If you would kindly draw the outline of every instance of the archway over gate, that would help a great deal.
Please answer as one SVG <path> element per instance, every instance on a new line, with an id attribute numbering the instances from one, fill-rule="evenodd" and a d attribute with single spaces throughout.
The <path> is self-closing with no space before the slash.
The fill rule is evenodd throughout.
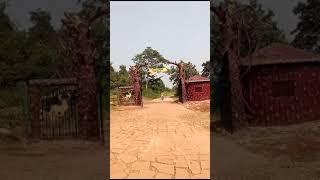
<path id="1" fill-rule="evenodd" d="M 133 89 L 134 104 L 139 106 L 143 106 L 142 93 L 142 85 L 141 72 L 141 68 L 146 67 L 148 66 L 148 62 L 143 64 L 137 64 L 133 66 L 130 67 L 129 72 L 130 77 L 132 81 Z M 185 76 L 185 70 L 184 68 L 185 66 L 183 62 L 178 63 L 174 61 L 170 61 L 165 59 L 161 59 L 163 60 L 157 65 L 165 65 L 169 64 L 177 66 L 179 82 L 178 88 L 180 88 L 179 99 L 180 103 L 185 103 L 186 101 L 186 95 Z"/>

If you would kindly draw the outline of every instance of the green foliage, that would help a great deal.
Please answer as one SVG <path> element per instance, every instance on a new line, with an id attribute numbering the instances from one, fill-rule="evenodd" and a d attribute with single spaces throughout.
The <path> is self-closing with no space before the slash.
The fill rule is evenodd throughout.
<path id="1" fill-rule="evenodd" d="M 202 66 L 203 68 L 201 76 L 210 78 L 210 61 L 207 61 L 203 63 Z"/>
<path id="2" fill-rule="evenodd" d="M 149 88 L 155 91 L 160 91 L 160 92 L 165 90 L 165 85 L 161 79 L 162 78 L 153 78 L 155 79 L 151 79 L 148 83 L 148 88 Z"/>
<path id="3" fill-rule="evenodd" d="M 111 63 L 110 68 L 110 89 L 113 90 L 117 90 L 115 89 L 121 86 L 128 86 L 129 84 L 129 74 L 125 65 L 120 65 L 119 70 L 118 72 L 114 70 Z"/>
<path id="4" fill-rule="evenodd" d="M 0 33 L 0 41 L 2 42 L 0 45 L 0 84 L 4 86 L 16 84 L 15 83 L 20 80 L 26 80 L 32 78 L 48 78 L 53 74 L 56 60 L 57 58 L 57 51 L 53 42 L 50 41 L 50 37 L 51 33 L 54 33 L 53 27 L 50 23 L 50 14 L 39 9 L 35 11 L 30 13 L 33 25 L 28 32 L 21 31 L 15 30 Z"/>
<path id="5" fill-rule="evenodd" d="M 142 92 L 142 96 L 144 97 L 153 99 L 160 98 L 161 92 L 162 91 L 156 90 L 154 90 L 150 88 L 146 89 L 147 88 L 143 87 Z"/>
<path id="6" fill-rule="evenodd" d="M 9 17 L 5 12 L 6 7 L 7 9 L 8 3 L 8 2 L 4 0 L 0 0 L 0 31 L 1 33 L 13 31 L 15 28 L 14 24 L 11 21 Z"/>
<path id="7" fill-rule="evenodd" d="M 99 91 L 103 93 L 104 94 L 106 94 L 106 90 L 110 87 L 108 87 L 109 78 L 111 78 L 107 76 L 109 73 L 110 69 L 109 62 L 110 64 L 108 52 L 109 52 L 109 31 L 108 22 L 106 17 L 102 17 L 98 19 L 92 24 L 90 31 L 90 35 L 92 39 L 93 43 L 93 47 L 95 47 L 97 51 L 96 68 L 96 72 L 98 84 Z M 105 6 L 105 3 L 109 3 L 107 1 L 103 0 L 80 0 L 77 2 L 81 3 L 82 7 L 81 12 L 80 10 L 79 15 L 83 17 L 87 17 L 91 15 L 93 11 L 95 11 L 97 7 L 101 6 Z"/>
<path id="8" fill-rule="evenodd" d="M 197 70 L 195 65 L 194 65 L 190 62 L 186 63 L 185 64 L 185 78 L 188 79 L 193 76 L 198 75 L 199 75 L 199 72 Z M 172 83 L 173 81 L 173 85 L 178 85 L 179 83 L 178 72 L 178 68 L 176 66 L 172 66 L 169 72 L 168 73 L 170 77 L 169 78 Z M 182 60 L 181 62 L 183 62 Z"/>
<path id="9" fill-rule="evenodd" d="M 147 47 L 142 53 L 138 54 L 132 59 L 135 64 L 141 66 L 141 76 L 144 81 L 148 81 L 155 78 L 155 76 L 150 75 L 150 73 L 148 71 L 149 68 L 162 67 L 164 66 L 162 65 L 168 61 L 156 50 L 151 48 L 152 47 Z"/>
<path id="10" fill-rule="evenodd" d="M 240 57 L 246 56 L 255 48 L 261 48 L 269 45 L 272 43 L 286 43 L 285 33 L 277 27 L 277 23 L 274 19 L 274 13 L 269 9 L 266 10 L 262 8 L 261 4 L 259 4 L 257 0 L 250 0 L 249 4 L 245 4 L 234 1 L 225 0 L 219 4 L 226 8 L 230 11 L 237 12 L 241 12 L 236 17 L 243 17 L 244 25 L 241 31 L 241 38 Z M 211 37 L 210 41 L 211 47 L 211 68 L 213 76 L 211 77 L 213 81 L 217 82 L 221 73 L 223 64 L 223 57 L 220 50 L 223 48 L 221 32 L 223 32 L 223 28 L 222 30 L 218 19 L 212 11 L 210 16 L 213 16 L 211 23 Z"/>
<path id="11" fill-rule="evenodd" d="M 171 89 L 170 88 L 156 89 L 148 88 L 147 90 L 144 86 L 142 92 L 143 97 L 149 98 L 152 99 L 156 99 L 161 97 L 161 92 L 164 92 L 165 97 L 166 96 L 170 96 L 174 95 L 174 91 Z"/>
<path id="12" fill-rule="evenodd" d="M 320 1 L 318 0 L 308 0 L 305 2 L 299 2 L 297 6 L 293 9 L 294 14 L 298 16 L 299 20 L 299 22 L 297 26 L 291 34 L 295 34 L 295 38 L 292 43 L 294 46 L 305 49 L 313 50 L 319 52 L 320 52 L 320 18 L 319 14 L 320 10 Z"/>

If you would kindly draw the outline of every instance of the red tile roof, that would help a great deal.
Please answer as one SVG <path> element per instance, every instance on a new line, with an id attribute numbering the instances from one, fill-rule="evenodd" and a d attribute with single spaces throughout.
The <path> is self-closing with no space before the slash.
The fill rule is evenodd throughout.
<path id="1" fill-rule="evenodd" d="M 320 55 L 317 54 L 306 50 L 295 48 L 285 44 L 275 43 L 268 46 L 266 47 L 258 50 L 252 55 L 247 57 L 240 60 L 240 64 L 245 66 L 252 65 L 258 65 L 277 64 L 297 63 L 306 62 L 320 62 Z"/>
<path id="2" fill-rule="evenodd" d="M 210 79 L 209 78 L 198 75 L 191 77 L 185 82 L 199 82 L 210 81 Z"/>

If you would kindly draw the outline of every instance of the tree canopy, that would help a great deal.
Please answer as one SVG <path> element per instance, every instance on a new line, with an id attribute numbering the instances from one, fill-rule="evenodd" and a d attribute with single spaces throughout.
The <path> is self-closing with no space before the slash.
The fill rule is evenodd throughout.
<path id="1" fill-rule="evenodd" d="M 318 52 L 320 52 L 320 18 L 319 14 L 320 8 L 320 1 L 318 0 L 308 0 L 305 2 L 299 2 L 297 6 L 294 8 L 293 13 L 298 16 L 299 20 L 299 21 L 296 28 L 291 33 L 296 35 L 292 43 L 294 46 L 299 48 L 317 51 Z"/>
<path id="2" fill-rule="evenodd" d="M 190 62 L 186 63 L 185 64 L 185 78 L 188 79 L 193 76 L 198 75 L 199 75 L 199 72 L 197 70 L 195 65 Z M 170 77 L 169 76 L 170 81 L 174 84 L 172 85 L 179 85 L 178 70 L 176 66 L 172 66 L 168 73 Z M 182 62 L 184 61 L 179 61 Z"/>
<path id="3" fill-rule="evenodd" d="M 263 9 L 261 4 L 256 0 L 250 0 L 248 4 L 237 2 L 239 1 L 223 0 L 225 1 L 219 2 L 220 6 L 225 7 L 234 12 L 235 18 L 241 19 L 242 23 L 241 31 L 239 57 L 243 57 L 248 55 L 256 49 L 264 47 L 269 45 L 273 43 L 286 43 L 285 33 L 280 29 L 279 29 L 275 20 L 273 11 L 269 9 Z M 221 32 L 223 31 L 216 16 L 211 12 L 213 17 L 213 21 L 211 21 L 211 34 L 210 43 L 212 48 L 211 53 L 211 61 L 212 59 L 211 68 L 213 76 L 211 80 L 217 81 L 223 65 L 223 57 L 221 53 L 222 43 L 223 40 Z"/>

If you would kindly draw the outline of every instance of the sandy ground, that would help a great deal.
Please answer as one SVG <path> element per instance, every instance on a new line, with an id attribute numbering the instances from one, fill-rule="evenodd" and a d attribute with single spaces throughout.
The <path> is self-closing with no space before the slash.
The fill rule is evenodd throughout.
<path id="1" fill-rule="evenodd" d="M 144 107 L 124 107 L 113 109 L 110 114 L 111 122 L 110 126 L 111 134 L 111 168 L 110 170 L 111 178 L 124 179 L 128 178 L 141 179 L 147 178 L 164 179 L 169 179 L 173 178 L 178 179 L 208 179 L 210 176 L 210 134 L 208 126 L 209 122 L 209 112 L 196 111 L 189 109 L 184 105 L 174 102 L 175 99 L 167 98 L 162 102 L 160 99 L 144 102 Z"/>
<path id="2" fill-rule="evenodd" d="M 217 180 L 231 179 L 229 180 L 238 179 L 253 180 L 258 179 L 281 180 L 316 180 L 320 179 L 320 143 L 319 139 L 320 131 L 320 121 L 303 124 L 279 127 L 267 127 L 261 128 L 255 127 L 244 129 L 234 134 L 222 133 L 213 133 L 214 143 L 213 147 L 214 160 L 213 169 L 216 175 Z"/>
<path id="3" fill-rule="evenodd" d="M 80 141 L 58 141 L 56 142 L 40 142 L 24 145 L 20 144 L 0 144 L 0 179 L 3 180 L 71 180 L 75 179 L 80 180 L 105 180 L 107 164 L 106 165 L 107 153 L 106 148 L 97 143 Z"/>

